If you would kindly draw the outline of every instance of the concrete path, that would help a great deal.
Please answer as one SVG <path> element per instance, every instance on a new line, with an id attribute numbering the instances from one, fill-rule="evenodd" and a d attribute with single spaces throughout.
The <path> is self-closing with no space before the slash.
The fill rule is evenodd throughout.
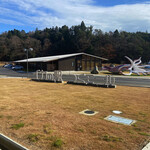
<path id="1" fill-rule="evenodd" d="M 149 143 L 141 150 L 150 150 L 150 143 Z"/>

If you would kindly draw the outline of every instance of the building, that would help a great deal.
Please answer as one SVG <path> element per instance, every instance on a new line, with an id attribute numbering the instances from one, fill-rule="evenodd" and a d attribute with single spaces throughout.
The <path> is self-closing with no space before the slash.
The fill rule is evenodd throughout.
<path id="1" fill-rule="evenodd" d="M 31 68 L 35 70 L 54 71 L 54 70 L 71 71 L 88 71 L 93 70 L 96 65 L 99 69 L 102 67 L 102 61 L 106 61 L 108 59 L 92 55 L 85 53 L 73 53 L 75 54 L 70 54 L 60 55 L 52 56 L 42 57 L 32 58 L 21 60 L 15 61 L 15 63 L 24 66 L 26 69 L 26 65 L 28 61 L 29 67 L 30 68 Z"/>

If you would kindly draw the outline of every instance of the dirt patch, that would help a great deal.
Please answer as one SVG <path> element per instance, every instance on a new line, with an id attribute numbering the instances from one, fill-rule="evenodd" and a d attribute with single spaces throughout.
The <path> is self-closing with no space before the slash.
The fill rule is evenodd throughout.
<path id="1" fill-rule="evenodd" d="M 119 86 L 115 89 L 109 89 L 94 87 L 89 87 L 73 85 L 35 82 L 24 79 L 0 79 L 0 131 L 4 134 L 32 150 L 47 150 L 51 149 L 80 150 L 114 150 L 118 149 L 123 150 L 136 150 L 147 140 L 150 135 L 150 88 L 124 87 Z M 138 121 L 131 126 L 127 126 L 106 121 L 104 118 L 109 115 L 113 115 L 112 110 L 119 110 L 123 112 L 120 116 L 136 120 Z M 78 113 L 86 109 L 88 109 L 100 112 L 93 116 L 85 116 Z"/>

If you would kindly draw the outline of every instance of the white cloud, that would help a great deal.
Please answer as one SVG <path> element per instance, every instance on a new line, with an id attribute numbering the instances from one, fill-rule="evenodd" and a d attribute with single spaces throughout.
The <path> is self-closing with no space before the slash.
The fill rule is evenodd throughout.
<path id="1" fill-rule="evenodd" d="M 17 25 L 22 26 L 23 24 L 16 21 L 11 20 L 7 19 L 0 19 L 0 23 L 2 23 L 12 25 Z"/>
<path id="2" fill-rule="evenodd" d="M 2 2 L 3 6 L 6 11 L 0 9 L 0 14 L 3 13 L 5 19 L 12 14 L 16 14 L 11 19 L 16 19 L 15 21 L 20 23 L 27 24 L 43 29 L 47 27 L 67 25 L 70 26 L 80 24 L 83 20 L 87 25 L 91 25 L 95 28 L 98 28 L 104 31 L 113 31 L 116 29 L 129 31 L 133 32 L 140 31 L 146 31 L 146 30 L 150 31 L 150 3 L 148 2 L 143 3 L 139 4 L 122 5 L 118 5 L 110 7 L 93 6 L 94 0 L 43 0 L 15 0 L 0 0 Z M 17 10 L 13 10 L 6 6 L 11 4 L 16 5 Z"/>

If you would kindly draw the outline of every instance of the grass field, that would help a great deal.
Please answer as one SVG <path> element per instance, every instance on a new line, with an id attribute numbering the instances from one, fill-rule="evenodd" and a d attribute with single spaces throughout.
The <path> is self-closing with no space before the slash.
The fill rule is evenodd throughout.
<path id="1" fill-rule="evenodd" d="M 27 79 L 0 79 L 0 132 L 6 135 L 25 146 L 31 150 L 49 150 L 53 149 L 76 150 L 139 150 L 150 136 L 150 88 L 125 87 L 119 86 L 115 89 L 110 89 L 94 87 L 89 87 L 73 85 L 49 83 L 34 82 Z M 114 123 L 104 120 L 104 116 L 113 115 L 112 110 L 119 110 L 123 112 L 120 116 L 136 120 L 138 121 L 131 126 L 128 126 Z M 94 116 L 85 116 L 78 113 L 86 109 L 90 109 L 100 112 Z"/>

